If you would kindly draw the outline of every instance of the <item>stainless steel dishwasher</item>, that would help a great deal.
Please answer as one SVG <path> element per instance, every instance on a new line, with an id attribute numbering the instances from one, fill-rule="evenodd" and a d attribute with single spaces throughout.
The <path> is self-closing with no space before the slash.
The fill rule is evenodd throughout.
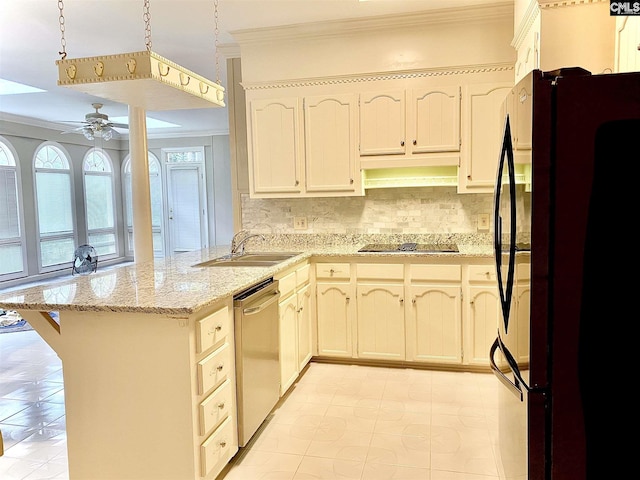
<path id="1" fill-rule="evenodd" d="M 279 343 L 279 321 L 278 302 L 280 295 L 278 288 L 278 281 L 269 278 L 234 296 L 235 345 L 236 355 L 236 377 L 239 445 L 243 448 L 249 441 L 278 401 L 280 388 Z"/>

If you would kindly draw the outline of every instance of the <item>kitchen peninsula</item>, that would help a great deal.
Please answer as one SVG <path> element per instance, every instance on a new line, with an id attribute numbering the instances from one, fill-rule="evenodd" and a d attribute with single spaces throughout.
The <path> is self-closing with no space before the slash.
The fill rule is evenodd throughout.
<path id="1" fill-rule="evenodd" d="M 73 276 L 48 284 L 0 293 L 0 306 L 18 311 L 56 352 L 62 360 L 64 377 L 69 471 L 71 480 L 126 479 L 214 479 L 238 449 L 235 413 L 235 391 L 233 295 L 268 277 L 277 276 L 303 262 L 407 262 L 450 264 L 473 261 L 491 267 L 493 260 L 491 246 L 458 243 L 459 253 L 357 253 L 368 241 L 357 243 L 326 245 L 278 245 L 255 247 L 261 251 L 273 250 L 302 253 L 271 267 L 197 267 L 193 265 L 227 254 L 228 248 L 213 248 L 111 269 L 84 276 Z"/>

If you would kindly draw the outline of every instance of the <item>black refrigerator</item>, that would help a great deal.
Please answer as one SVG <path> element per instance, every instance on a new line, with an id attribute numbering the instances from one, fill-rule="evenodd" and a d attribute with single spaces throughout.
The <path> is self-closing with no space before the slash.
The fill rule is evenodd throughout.
<path id="1" fill-rule="evenodd" d="M 498 443 L 500 477 L 509 480 L 568 480 L 628 478 L 637 468 L 634 456 L 625 445 L 625 434 L 635 436 L 635 403 L 630 392 L 635 383 L 632 370 L 639 357 L 634 325 L 639 320 L 634 301 L 640 294 L 633 281 L 637 259 L 635 252 L 635 225 L 638 215 L 640 148 L 640 73 L 593 74 L 577 66 L 549 72 L 533 71 L 514 87 L 503 108 L 504 126 L 494 197 L 494 246 L 502 315 L 490 354 L 491 369 L 499 380 Z M 531 266 L 527 316 L 517 298 L 518 268 Z M 518 180 L 518 166 L 530 168 L 524 182 Z M 530 249 L 530 254 L 519 251 L 523 243 Z"/>

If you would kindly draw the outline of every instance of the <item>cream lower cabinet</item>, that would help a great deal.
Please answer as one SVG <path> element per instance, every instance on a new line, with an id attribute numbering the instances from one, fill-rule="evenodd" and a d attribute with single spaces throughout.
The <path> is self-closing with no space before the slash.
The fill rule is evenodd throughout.
<path id="1" fill-rule="evenodd" d="M 350 263 L 317 263 L 315 267 L 316 271 L 316 307 L 317 329 L 317 343 L 318 355 L 322 357 L 329 357 L 350 358 L 354 356 L 354 349 L 353 344 L 356 312 L 355 289 L 351 280 Z"/>
<path id="2" fill-rule="evenodd" d="M 394 360 L 405 360 L 404 279 L 404 264 L 356 264 L 357 315 L 357 350 L 358 358 L 369 359 Z"/>
<path id="3" fill-rule="evenodd" d="M 489 367 L 489 351 L 497 335 L 499 323 L 502 317 L 500 299 L 495 268 L 495 264 L 488 263 L 484 265 L 471 265 L 467 267 L 468 280 L 465 298 L 466 318 L 466 327 L 469 332 L 466 336 L 465 355 L 465 364 Z"/>
<path id="4" fill-rule="evenodd" d="M 233 306 L 231 297 L 183 318 L 171 313 L 157 313 L 60 310 L 59 314 L 61 330 L 54 329 L 46 312 L 23 310 L 19 311 L 55 349 L 62 361 L 65 386 L 66 431 L 70 479 L 98 479 L 214 480 L 238 450 L 236 406 Z"/>
<path id="5" fill-rule="evenodd" d="M 309 310 L 309 264 L 306 263 L 276 277 L 279 282 L 279 289 L 281 293 L 281 298 L 279 304 L 279 354 L 281 377 L 280 396 L 284 395 L 297 378 L 301 370 L 311 358 L 310 352 L 311 344 L 311 316 L 307 314 Z"/>
<path id="6" fill-rule="evenodd" d="M 409 266 L 409 279 L 406 307 L 406 361 L 454 364 L 462 364 L 462 317 L 461 313 L 462 301 L 462 267 L 458 265 L 442 265 L 414 264 Z"/>
<path id="7" fill-rule="evenodd" d="M 309 362 L 313 353 L 313 337 L 311 315 L 311 289 L 308 281 L 305 285 L 298 289 L 296 294 L 297 300 L 297 314 L 298 350 L 297 355 L 298 367 L 298 371 L 302 371 Z"/>
<path id="8" fill-rule="evenodd" d="M 526 365 L 529 361 L 530 331 L 530 300 L 531 296 L 530 281 L 530 262 L 519 262 L 516 258 L 516 280 L 514 296 L 516 304 L 513 310 L 515 321 L 510 324 L 510 329 L 512 328 L 516 331 L 513 336 L 516 340 L 514 345 L 507 344 L 507 346 L 519 365 Z"/>

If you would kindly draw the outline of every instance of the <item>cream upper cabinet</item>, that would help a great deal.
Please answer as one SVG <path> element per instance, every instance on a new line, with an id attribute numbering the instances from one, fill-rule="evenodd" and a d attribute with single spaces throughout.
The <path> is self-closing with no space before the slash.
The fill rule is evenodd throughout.
<path id="1" fill-rule="evenodd" d="M 316 306 L 317 328 L 317 347 L 319 356 L 349 358 L 353 357 L 354 351 L 353 344 L 356 312 L 355 307 L 356 303 L 354 287 L 352 283 L 349 263 L 317 263 L 316 268 Z"/>
<path id="2" fill-rule="evenodd" d="M 403 155 L 406 150 L 405 145 L 406 141 L 405 126 L 406 110 L 404 90 L 388 90 L 390 91 L 360 93 L 360 156 L 375 155 Z"/>
<path id="3" fill-rule="evenodd" d="M 360 150 L 361 162 L 364 167 L 377 168 L 400 166 L 443 165 L 457 164 L 457 153 L 460 148 L 460 86 L 444 86 L 373 92 L 364 92 L 360 94 Z"/>
<path id="4" fill-rule="evenodd" d="M 461 310 L 462 302 L 461 295 L 462 267 L 458 265 L 435 265 L 422 264 L 409 266 L 409 282 L 406 309 L 406 360 L 411 361 L 456 364 L 462 363 L 462 319 Z"/>
<path id="5" fill-rule="evenodd" d="M 361 178 L 357 164 L 357 108 L 356 97 L 353 93 L 341 95 L 309 96 L 304 98 L 305 152 L 306 179 L 305 188 L 308 194 L 318 193 L 341 192 L 345 195 L 361 193 Z"/>
<path id="6" fill-rule="evenodd" d="M 298 98 L 281 98 L 277 99 L 257 99 L 249 102 L 250 112 L 249 116 L 250 128 L 249 156 L 250 160 L 250 193 L 255 196 L 277 196 L 284 194 L 299 194 L 303 191 L 302 182 L 303 177 L 302 162 L 303 153 L 300 103 Z"/>
<path id="7" fill-rule="evenodd" d="M 368 359 L 405 360 L 404 280 L 404 264 L 356 264 L 357 311 L 358 343 L 357 353 L 359 358 Z"/>
<path id="8" fill-rule="evenodd" d="M 466 86 L 463 93 L 463 101 L 462 120 L 464 128 L 458 189 L 458 193 L 493 193 L 504 124 L 502 112 L 503 103 L 512 88 L 512 83 L 501 83 L 475 84 Z"/>
<path id="9" fill-rule="evenodd" d="M 296 96 L 272 99 L 256 98 L 249 102 L 249 122 L 250 196 L 258 198 L 278 198 L 308 196 L 336 196 L 363 195 L 362 184 L 357 155 L 357 99 L 354 93 L 317 96 Z"/>
<path id="10" fill-rule="evenodd" d="M 636 16 L 625 16 L 623 17 L 616 17 L 615 61 L 615 68 L 616 72 L 635 72 L 640 71 L 640 17 Z"/>

